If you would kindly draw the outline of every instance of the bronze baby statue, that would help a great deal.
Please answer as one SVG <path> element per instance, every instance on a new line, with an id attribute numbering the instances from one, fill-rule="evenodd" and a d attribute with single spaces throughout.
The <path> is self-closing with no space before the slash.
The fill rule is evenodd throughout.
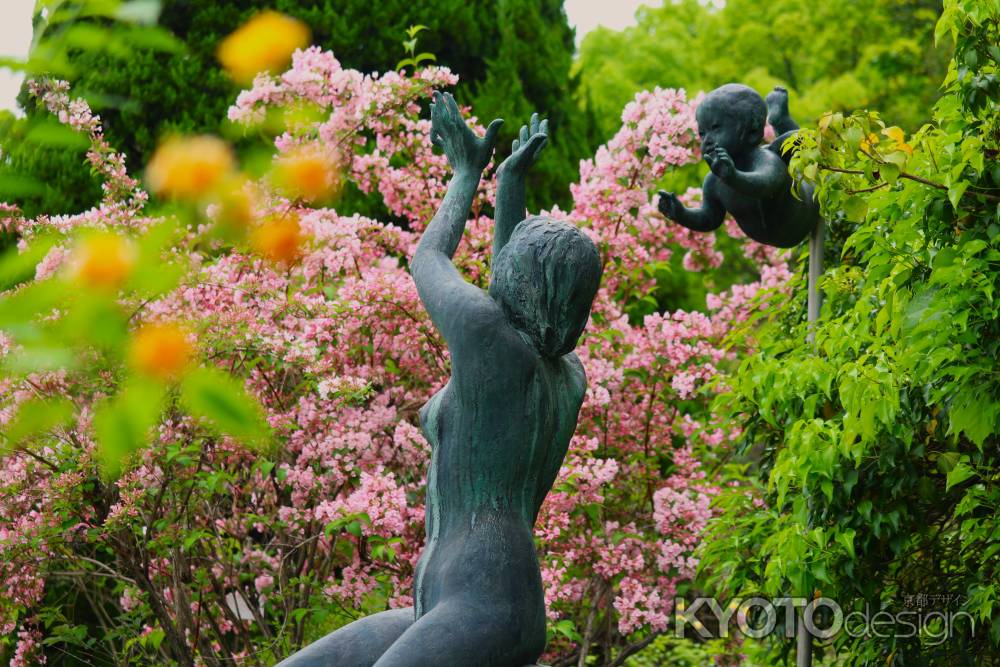
<path id="1" fill-rule="evenodd" d="M 765 101 L 754 89 L 738 84 L 726 84 L 710 92 L 698 107 L 696 113 L 702 153 L 711 170 L 704 180 L 702 206 L 695 209 L 686 208 L 673 193 L 661 191 L 658 208 L 666 217 L 694 231 L 713 231 L 721 225 L 728 211 L 746 235 L 757 242 L 782 248 L 796 247 L 815 230 L 819 221 L 819 210 L 810 184 L 802 184 L 797 194 L 792 192 L 792 180 L 788 171 L 788 155 L 781 152 L 782 145 L 799 127 L 788 114 L 788 94 L 783 88 L 775 88 Z M 762 145 L 766 120 L 770 122 L 778 137 L 768 145 Z"/>

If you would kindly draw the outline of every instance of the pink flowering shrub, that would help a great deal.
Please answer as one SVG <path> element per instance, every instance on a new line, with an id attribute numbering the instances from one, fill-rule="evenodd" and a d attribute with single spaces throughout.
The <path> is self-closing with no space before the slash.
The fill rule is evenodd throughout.
<path id="1" fill-rule="evenodd" d="M 253 185 L 261 199 L 253 214 L 261 219 L 278 210 L 294 212 L 306 247 L 292 266 L 271 265 L 247 249 L 213 236 L 213 211 L 179 212 L 186 226 L 162 256 L 184 269 L 176 285 L 150 298 L 121 294 L 131 330 L 150 321 L 183 321 L 196 335 L 200 362 L 237 375 L 262 406 L 275 441 L 270 449 L 253 449 L 208 428 L 171 395 L 147 446 L 134 454 L 117 479 L 102 474 L 93 429 L 95 406 L 119 389 L 121 361 L 95 354 L 77 365 L 0 376 L 0 430 L 14 422 L 23 406 L 40 397 L 63 396 L 72 402 L 73 416 L 0 453 L 0 631 L 16 664 L 45 662 L 39 643 L 43 636 L 97 664 L 266 665 L 358 615 L 411 604 L 411 575 L 423 544 L 423 486 L 429 449 L 417 426 L 417 411 L 448 377 L 448 356 L 418 300 L 407 266 L 419 235 L 443 196 L 448 176 L 445 158 L 433 153 L 422 111 L 432 90 L 458 82 L 445 68 L 370 76 L 342 68 L 332 55 L 314 48 L 296 53 L 292 69 L 279 77 L 260 76 L 229 111 L 230 120 L 254 130 L 278 111 L 307 107 L 311 113 L 291 114 L 273 143 L 279 155 L 308 146 L 336 154 L 345 180 L 380 199 L 403 226 L 283 199 L 265 180 Z M 781 256 L 751 247 L 747 255 L 760 263 L 763 280 L 712 297 L 704 312 L 666 312 L 630 322 L 626 306 L 656 286 L 645 267 L 681 251 L 689 270 L 707 270 L 723 261 L 710 235 L 692 233 L 661 218 L 652 195 L 666 171 L 697 160 L 692 103 L 679 91 L 642 92 L 624 110 L 622 130 L 582 166 L 572 211 L 550 211 L 585 229 L 599 244 L 607 268 L 589 329 L 579 349 L 590 383 L 576 436 L 536 527 L 552 631 L 547 658 L 565 663 L 582 651 L 634 651 L 643 637 L 666 630 L 674 596 L 698 565 L 693 554 L 716 492 L 705 467 L 737 434 L 712 420 L 707 408 L 719 370 L 736 358 L 721 342 L 733 322 L 746 318 L 760 289 L 781 286 L 789 275 Z M 37 282 L 62 271 L 71 232 L 83 229 L 125 230 L 139 237 L 168 213 L 152 209 L 144 192 L 103 138 L 98 118 L 63 85 L 37 83 L 31 89 L 60 120 L 90 138 L 88 158 L 106 182 L 100 205 L 82 215 L 26 219 L 2 205 L 0 219 L 20 233 L 22 246 L 44 232 L 63 235 L 37 263 Z M 485 181 L 456 261 L 473 281 L 484 282 L 495 182 Z M 15 358 L 20 345 L 15 332 L 0 333 L 0 358 Z"/>

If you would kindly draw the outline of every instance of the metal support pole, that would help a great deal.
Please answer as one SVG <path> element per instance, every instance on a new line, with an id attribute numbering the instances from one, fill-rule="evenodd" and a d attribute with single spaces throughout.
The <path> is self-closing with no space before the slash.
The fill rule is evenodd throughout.
<path id="1" fill-rule="evenodd" d="M 825 222 L 820 219 L 809 239 L 808 293 L 807 314 L 809 331 L 806 338 L 810 344 L 814 343 L 815 337 L 815 324 L 818 319 L 822 303 L 822 294 L 818 291 L 817 284 L 819 278 L 823 271 L 823 254 L 825 234 Z M 804 621 L 804 609 L 797 614 L 797 638 L 796 667 L 812 667 L 812 639 Z"/>
<path id="2" fill-rule="evenodd" d="M 809 325 L 808 342 L 812 343 L 815 337 L 814 324 L 817 321 L 822 304 L 822 294 L 818 292 L 817 283 L 819 277 L 823 271 L 823 251 L 825 235 L 825 223 L 821 218 L 817 224 L 809 239 L 808 295 L 807 314 Z"/>
<path id="3" fill-rule="evenodd" d="M 799 611 L 797 621 L 797 642 L 796 667 L 811 667 L 812 663 L 811 640 L 811 636 L 804 622 L 804 609 Z"/>

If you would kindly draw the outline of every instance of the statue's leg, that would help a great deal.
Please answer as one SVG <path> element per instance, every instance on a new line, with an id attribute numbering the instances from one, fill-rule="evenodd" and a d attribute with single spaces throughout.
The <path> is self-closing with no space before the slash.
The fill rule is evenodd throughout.
<path id="1" fill-rule="evenodd" d="M 788 94 L 787 90 L 781 87 L 777 87 L 769 93 L 765 99 L 768 112 L 768 120 L 777 135 L 781 135 L 799 129 L 799 125 L 791 118 L 788 106 Z"/>
<path id="2" fill-rule="evenodd" d="M 402 609 L 390 610 L 365 617 L 336 630 L 306 647 L 280 663 L 277 667 L 371 667 L 379 658 L 414 622 L 415 615 L 413 607 Z"/>
<path id="3" fill-rule="evenodd" d="M 512 616 L 513 609 L 498 609 L 481 600 L 453 598 L 440 603 L 411 626 L 376 662 L 375 667 L 523 667 L 536 659 L 544 649 L 545 641 L 544 621 L 534 631 L 526 629 L 534 624 Z"/>

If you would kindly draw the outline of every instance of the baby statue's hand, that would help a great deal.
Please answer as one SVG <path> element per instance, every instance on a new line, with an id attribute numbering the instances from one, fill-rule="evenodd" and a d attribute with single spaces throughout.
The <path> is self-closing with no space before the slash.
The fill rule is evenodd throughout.
<path id="1" fill-rule="evenodd" d="M 712 172 L 718 177 L 724 181 L 731 177 L 735 173 L 736 169 L 733 160 L 727 151 L 723 147 L 718 147 L 711 153 L 705 156 Z"/>
<path id="2" fill-rule="evenodd" d="M 674 193 L 667 192 L 661 189 L 659 192 L 658 210 L 669 219 L 676 221 L 679 215 L 679 211 L 683 208 L 683 205 Z"/>

